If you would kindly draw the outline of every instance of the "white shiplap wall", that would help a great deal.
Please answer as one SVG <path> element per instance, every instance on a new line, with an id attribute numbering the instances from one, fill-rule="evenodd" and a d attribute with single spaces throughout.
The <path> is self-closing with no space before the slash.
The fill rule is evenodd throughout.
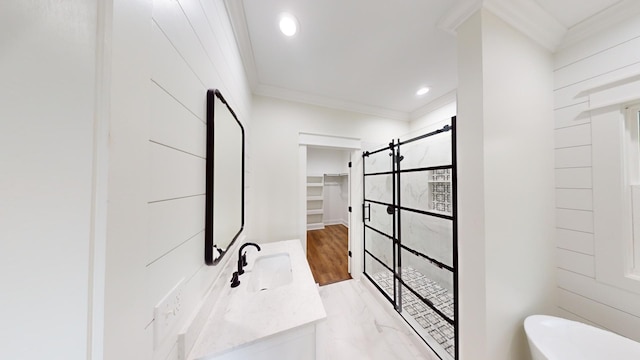
<path id="1" fill-rule="evenodd" d="M 596 265 L 601 254 L 597 252 L 595 231 L 596 215 L 594 211 L 594 178 L 599 175 L 595 173 L 593 165 L 594 153 L 592 123 L 592 113 L 588 109 L 605 104 L 597 95 L 602 92 L 602 85 L 615 88 L 618 81 L 623 83 L 640 74 L 640 22 L 636 19 L 621 24 L 605 33 L 600 34 L 556 54 L 555 75 L 555 128 L 556 208 L 556 228 L 558 303 L 562 315 L 614 331 L 636 340 L 640 340 L 640 295 L 608 284 L 597 276 Z M 624 104 L 625 98 L 609 98 L 616 104 Z"/>
<path id="2" fill-rule="evenodd" d="M 118 170 L 118 164 L 128 163 L 129 169 L 137 172 L 142 181 L 128 181 L 110 187 L 110 198 L 121 200 L 116 209 L 138 208 L 126 219 L 137 227 L 142 223 L 142 230 L 133 235 L 131 228 L 116 216 L 112 217 L 111 228 L 120 230 L 123 236 L 110 236 L 107 246 L 116 249 L 107 253 L 107 277 L 105 358 L 178 359 L 177 337 L 194 316 L 205 296 L 233 254 L 234 247 L 219 266 L 206 266 L 204 262 L 206 107 L 206 90 L 214 88 L 219 89 L 236 113 L 246 132 L 250 133 L 251 94 L 223 0 L 154 0 L 151 2 L 118 2 L 114 12 L 114 81 L 121 91 L 136 88 L 130 95 L 141 101 L 126 109 L 119 98 L 113 104 L 113 113 L 137 111 L 144 116 L 130 116 L 126 121 L 114 116 L 112 123 L 114 178 L 130 176 L 131 172 Z M 185 282 L 182 296 L 182 311 L 177 324 L 162 341 L 154 341 L 154 307 L 181 279 Z M 143 55 L 120 51 L 126 42 L 131 42 Z M 120 195 L 128 192 L 136 194 L 137 199 Z M 140 312 L 145 319 L 133 321 L 134 316 Z M 136 75 L 122 74 L 123 69 Z M 136 134 L 127 130 L 136 127 Z M 133 254 L 142 249 L 145 254 Z M 146 157 L 134 153 L 145 152 Z M 126 137 L 128 142 L 117 141 Z M 129 299 L 122 303 L 118 299 Z"/>
<path id="3" fill-rule="evenodd" d="M 206 142 L 206 89 L 218 88 L 236 112 L 239 119 L 248 131 L 250 112 L 250 93 L 223 2 L 215 0 L 154 0 L 151 47 L 151 76 L 149 88 L 152 97 L 149 141 L 150 191 L 148 202 L 149 232 L 146 270 L 149 281 L 147 294 L 149 315 L 157 302 L 181 279 L 186 279 L 185 312 L 180 320 L 183 326 L 187 323 L 226 261 L 216 267 L 208 267 L 203 263 Z M 154 352 L 154 359 L 177 358 L 176 334 L 183 327 L 179 325 Z M 154 331 L 151 320 L 147 331 Z M 231 250 L 227 257 L 234 255 Z"/>

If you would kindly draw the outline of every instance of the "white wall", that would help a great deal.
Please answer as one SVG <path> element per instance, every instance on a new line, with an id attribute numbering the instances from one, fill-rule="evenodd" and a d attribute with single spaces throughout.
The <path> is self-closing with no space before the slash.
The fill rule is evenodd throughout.
<path id="1" fill-rule="evenodd" d="M 455 99 L 450 100 L 446 102 L 446 103 L 436 107 L 433 110 L 422 116 L 412 120 L 410 123 L 410 130 L 412 133 L 418 131 L 427 127 L 435 123 L 445 120 L 449 120 L 457 114 L 457 104 Z"/>
<path id="2" fill-rule="evenodd" d="M 552 95 L 549 90 L 553 83 L 551 54 L 489 12 L 482 10 L 459 28 L 459 71 L 460 87 L 458 92 L 459 168 L 459 186 L 461 321 L 461 359 L 528 359 L 528 350 L 522 324 L 525 317 L 533 313 L 548 312 L 553 309 L 553 199 L 553 134 Z M 484 312 L 484 319 L 477 312 Z M 484 346 L 487 350 L 481 355 Z"/>
<path id="3" fill-rule="evenodd" d="M 253 148 L 253 171 L 251 175 L 253 180 L 255 199 L 247 220 L 253 226 L 246 236 L 258 242 L 266 242 L 299 238 L 300 227 L 298 214 L 300 210 L 299 168 L 298 136 L 300 132 L 356 138 L 375 143 L 388 143 L 392 137 L 407 133 L 409 126 L 407 122 L 392 120 L 275 99 L 255 95 L 253 105 L 252 135 L 249 139 Z M 355 159 L 354 166 L 362 162 Z"/>
<path id="4" fill-rule="evenodd" d="M 245 126 L 250 132 L 251 97 L 229 21 L 222 1 L 176 0 L 134 1 L 114 1 L 112 42 L 110 107 L 109 200 L 106 262 L 105 359 L 177 359 L 176 334 L 186 324 L 227 261 L 233 257 L 234 247 L 220 265 L 214 267 L 204 266 L 205 123 L 206 89 L 219 88 Z M 154 346 L 153 335 L 154 324 L 153 307 L 183 278 L 183 312 L 176 326 L 165 340 Z"/>
<path id="5" fill-rule="evenodd" d="M 555 59 L 555 102 L 556 208 L 557 226 L 556 231 L 558 295 L 558 305 L 563 316 L 599 326 L 640 341 L 640 294 L 637 280 L 634 289 L 623 273 L 630 247 L 631 232 L 627 207 L 630 197 L 625 186 L 621 136 L 624 130 L 624 106 L 630 101 L 640 101 L 640 51 L 640 20 L 633 18 L 557 53 Z"/>
<path id="6" fill-rule="evenodd" d="M 0 165 L 0 277 L 2 287 L 0 298 L 0 359 L 87 359 L 90 344 L 91 268 L 89 257 L 92 245 L 92 217 L 95 89 L 97 39 L 97 1 L 71 0 L 67 1 L 4 1 L 0 6 L 0 42 L 2 49 L 0 60 Z"/>
<path id="7" fill-rule="evenodd" d="M 309 175 L 338 174 L 348 172 L 348 160 L 349 151 L 347 150 L 332 149 L 308 147 L 307 154 L 307 171 Z"/>

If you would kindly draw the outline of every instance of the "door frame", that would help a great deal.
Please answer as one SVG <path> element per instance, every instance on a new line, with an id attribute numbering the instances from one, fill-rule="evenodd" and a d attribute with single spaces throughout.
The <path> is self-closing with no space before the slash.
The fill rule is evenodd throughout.
<path id="1" fill-rule="evenodd" d="M 306 198 L 307 180 L 307 149 L 309 146 L 336 150 L 345 150 L 350 151 L 350 156 L 353 168 L 349 169 L 348 184 L 350 205 L 353 211 L 349 212 L 348 243 L 348 249 L 352 252 L 352 256 L 348 257 L 349 265 L 348 272 L 353 275 L 361 273 L 357 259 L 359 259 L 356 249 L 360 236 L 357 236 L 358 232 L 354 228 L 358 222 L 354 221 L 357 207 L 355 207 L 351 204 L 359 202 L 358 196 L 359 192 L 355 191 L 357 186 L 353 180 L 358 178 L 354 174 L 356 165 L 361 166 L 361 162 L 354 161 L 361 157 L 361 140 L 357 138 L 344 137 L 320 134 L 299 132 L 299 215 L 298 219 L 299 229 L 299 237 L 306 255 L 307 247 L 307 228 L 306 224 L 307 204 Z"/>

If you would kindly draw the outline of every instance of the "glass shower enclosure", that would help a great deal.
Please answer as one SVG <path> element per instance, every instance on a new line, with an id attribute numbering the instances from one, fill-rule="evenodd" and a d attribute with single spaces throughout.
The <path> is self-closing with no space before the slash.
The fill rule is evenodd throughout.
<path id="1" fill-rule="evenodd" d="M 419 136 L 403 139 L 394 139 L 386 146 L 363 153 L 363 180 L 364 274 L 403 318 L 441 359 L 458 359 L 457 292 L 457 256 L 456 153 L 455 116 L 442 127 Z"/>

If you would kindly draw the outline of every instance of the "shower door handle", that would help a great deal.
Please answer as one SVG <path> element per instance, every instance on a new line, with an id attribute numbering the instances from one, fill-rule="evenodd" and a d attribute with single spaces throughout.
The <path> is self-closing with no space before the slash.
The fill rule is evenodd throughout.
<path id="1" fill-rule="evenodd" d="M 367 205 L 363 203 L 363 222 L 368 220 L 369 222 L 371 219 L 371 205 L 369 204 Z M 365 214 L 365 207 L 367 210 L 368 215 L 366 217 Z"/>

